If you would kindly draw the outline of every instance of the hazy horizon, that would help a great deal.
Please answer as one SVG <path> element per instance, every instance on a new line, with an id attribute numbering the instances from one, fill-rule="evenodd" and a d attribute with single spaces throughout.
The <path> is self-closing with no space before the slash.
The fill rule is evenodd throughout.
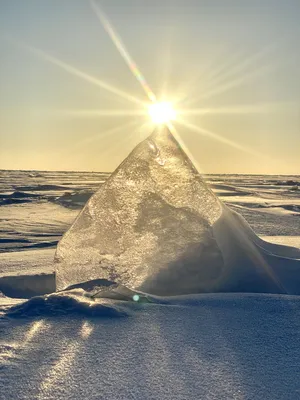
<path id="1" fill-rule="evenodd" d="M 102 10 L 125 46 L 125 57 L 129 55 L 136 64 L 157 98 L 176 103 L 174 109 L 183 110 L 182 120 L 174 121 L 175 129 L 205 174 L 253 174 L 300 175 L 300 54 L 299 50 L 300 28 L 298 21 L 300 3 L 293 0 L 282 2 L 278 0 L 247 1 L 229 0 L 194 0 L 162 1 L 110 0 L 94 1 L 94 8 L 89 1 L 73 0 L 44 0 L 15 0 L 0 2 L 0 53 L 2 61 L 0 68 L 0 169 L 12 170 L 112 172 L 139 142 L 152 132 L 153 126 L 144 125 L 150 118 L 138 115 L 149 101 L 145 92 L 116 47 L 116 39 L 110 36 L 95 10 Z"/>
<path id="2" fill-rule="evenodd" d="M 114 170 L 110 171 L 106 171 L 102 170 L 103 171 L 91 170 L 77 170 L 67 169 L 61 170 L 51 169 L 45 170 L 47 169 L 10 169 L 0 168 L 0 171 L 6 171 L 27 172 L 35 172 L 40 173 L 38 172 L 44 173 L 48 172 L 65 173 L 69 173 L 67 172 L 73 173 L 102 174 L 100 173 L 107 174 L 111 174 L 115 171 Z M 230 176 L 231 175 L 252 176 L 281 176 L 285 177 L 290 176 L 300 176 L 300 174 L 270 174 L 272 173 L 267 174 L 247 173 L 248 172 L 240 173 L 229 173 L 217 172 L 211 173 L 207 172 L 203 172 L 203 175 L 207 175 L 211 176 L 215 175 L 218 176 L 222 175 L 226 175 Z"/>

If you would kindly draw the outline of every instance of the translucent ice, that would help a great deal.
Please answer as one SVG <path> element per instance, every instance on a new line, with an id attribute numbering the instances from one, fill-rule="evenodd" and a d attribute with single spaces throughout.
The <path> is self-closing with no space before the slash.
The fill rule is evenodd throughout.
<path id="1" fill-rule="evenodd" d="M 55 257 L 57 290 L 63 289 L 71 285 L 100 278 L 109 280 L 150 293 L 166 295 L 215 291 L 237 291 L 294 292 L 300 287 L 299 283 L 292 283 L 281 274 L 281 263 L 271 254 L 276 250 L 280 257 L 287 257 L 288 250 L 262 242 L 251 230 L 243 219 L 223 205 L 207 186 L 195 167 L 167 128 L 158 128 L 149 138 L 140 143 L 122 163 L 99 190 L 92 196 L 74 223 L 60 241 Z M 291 268 L 299 267 L 298 260 L 290 260 Z M 300 252 L 294 249 L 293 258 L 300 258 Z"/>

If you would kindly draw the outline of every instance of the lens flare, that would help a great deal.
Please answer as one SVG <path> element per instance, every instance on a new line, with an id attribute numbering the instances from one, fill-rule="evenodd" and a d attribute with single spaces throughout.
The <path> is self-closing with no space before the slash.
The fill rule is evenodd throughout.
<path id="1" fill-rule="evenodd" d="M 137 294 L 133 295 L 132 299 L 133 297 L 133 301 L 138 302 L 140 298 L 141 297 Z"/>
<path id="2" fill-rule="evenodd" d="M 92 0 L 90 2 L 90 3 L 99 20 L 106 31 L 115 45 L 121 55 L 131 71 L 141 85 L 150 100 L 154 102 L 156 99 L 155 95 L 148 84 L 144 76 L 130 55 L 121 39 L 118 35 L 110 22 L 98 5 Z"/>
<path id="3" fill-rule="evenodd" d="M 160 103 L 155 103 L 150 105 L 148 109 L 149 114 L 152 120 L 155 124 L 165 124 L 170 122 L 171 121 L 176 119 L 176 113 L 171 104 L 167 102 L 158 102 Z"/>

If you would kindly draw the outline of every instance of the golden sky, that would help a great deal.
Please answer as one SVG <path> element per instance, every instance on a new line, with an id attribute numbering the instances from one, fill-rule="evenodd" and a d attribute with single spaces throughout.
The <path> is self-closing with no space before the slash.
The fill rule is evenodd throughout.
<path id="1" fill-rule="evenodd" d="M 77 0 L 15 0 L 0 2 L 0 169 L 15 169 L 112 171 L 140 140 L 150 134 L 153 127 L 147 114 L 147 105 L 156 100 L 171 101 L 179 118 L 173 122 L 175 130 L 205 173 L 217 173 L 300 174 L 300 87 L 299 50 L 300 28 L 299 21 L 300 3 L 296 1 L 259 0 L 168 0 L 106 0 L 92 2 Z"/>

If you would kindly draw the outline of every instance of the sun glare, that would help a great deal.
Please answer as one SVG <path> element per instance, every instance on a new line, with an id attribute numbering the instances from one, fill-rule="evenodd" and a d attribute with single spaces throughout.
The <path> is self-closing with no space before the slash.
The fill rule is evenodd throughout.
<path id="1" fill-rule="evenodd" d="M 152 124 L 161 125 L 166 125 L 170 128 L 173 121 L 200 135 L 206 136 L 253 155 L 261 155 L 256 152 L 202 127 L 189 122 L 189 116 L 201 116 L 207 114 L 245 114 L 277 111 L 283 105 L 273 104 L 265 104 L 209 108 L 190 108 L 193 104 L 226 92 L 269 69 L 269 65 L 258 68 L 252 68 L 251 65 L 266 54 L 266 52 L 272 49 L 273 45 L 263 49 L 249 58 L 239 60 L 236 56 L 228 63 L 223 64 L 212 70 L 208 75 L 208 80 L 212 88 L 205 92 L 201 91 L 201 96 L 188 100 L 183 97 L 171 102 L 165 101 L 158 101 L 155 94 L 150 87 L 141 71 L 129 53 L 122 40 L 95 0 L 90 0 L 91 6 L 96 16 L 114 44 L 135 78 L 139 83 L 147 96 L 147 102 L 134 96 L 127 92 L 85 72 L 39 49 L 11 38 L 9 40 L 61 69 L 119 97 L 139 105 L 139 110 L 135 107 L 132 111 L 127 109 L 104 109 L 54 110 L 54 114 L 70 117 L 118 117 L 125 118 L 131 116 L 149 116 L 153 124 L 148 123 L 153 128 Z M 109 135 L 122 128 L 123 124 L 115 129 L 110 129 L 102 134 L 94 136 L 83 142 L 89 142 Z M 178 142 L 183 146 L 174 128 L 172 132 L 176 137 Z"/>
<path id="2" fill-rule="evenodd" d="M 148 111 L 150 116 L 152 120 L 155 124 L 165 124 L 173 120 L 175 120 L 176 116 L 176 113 L 171 104 L 167 102 L 159 102 L 150 105 Z"/>

